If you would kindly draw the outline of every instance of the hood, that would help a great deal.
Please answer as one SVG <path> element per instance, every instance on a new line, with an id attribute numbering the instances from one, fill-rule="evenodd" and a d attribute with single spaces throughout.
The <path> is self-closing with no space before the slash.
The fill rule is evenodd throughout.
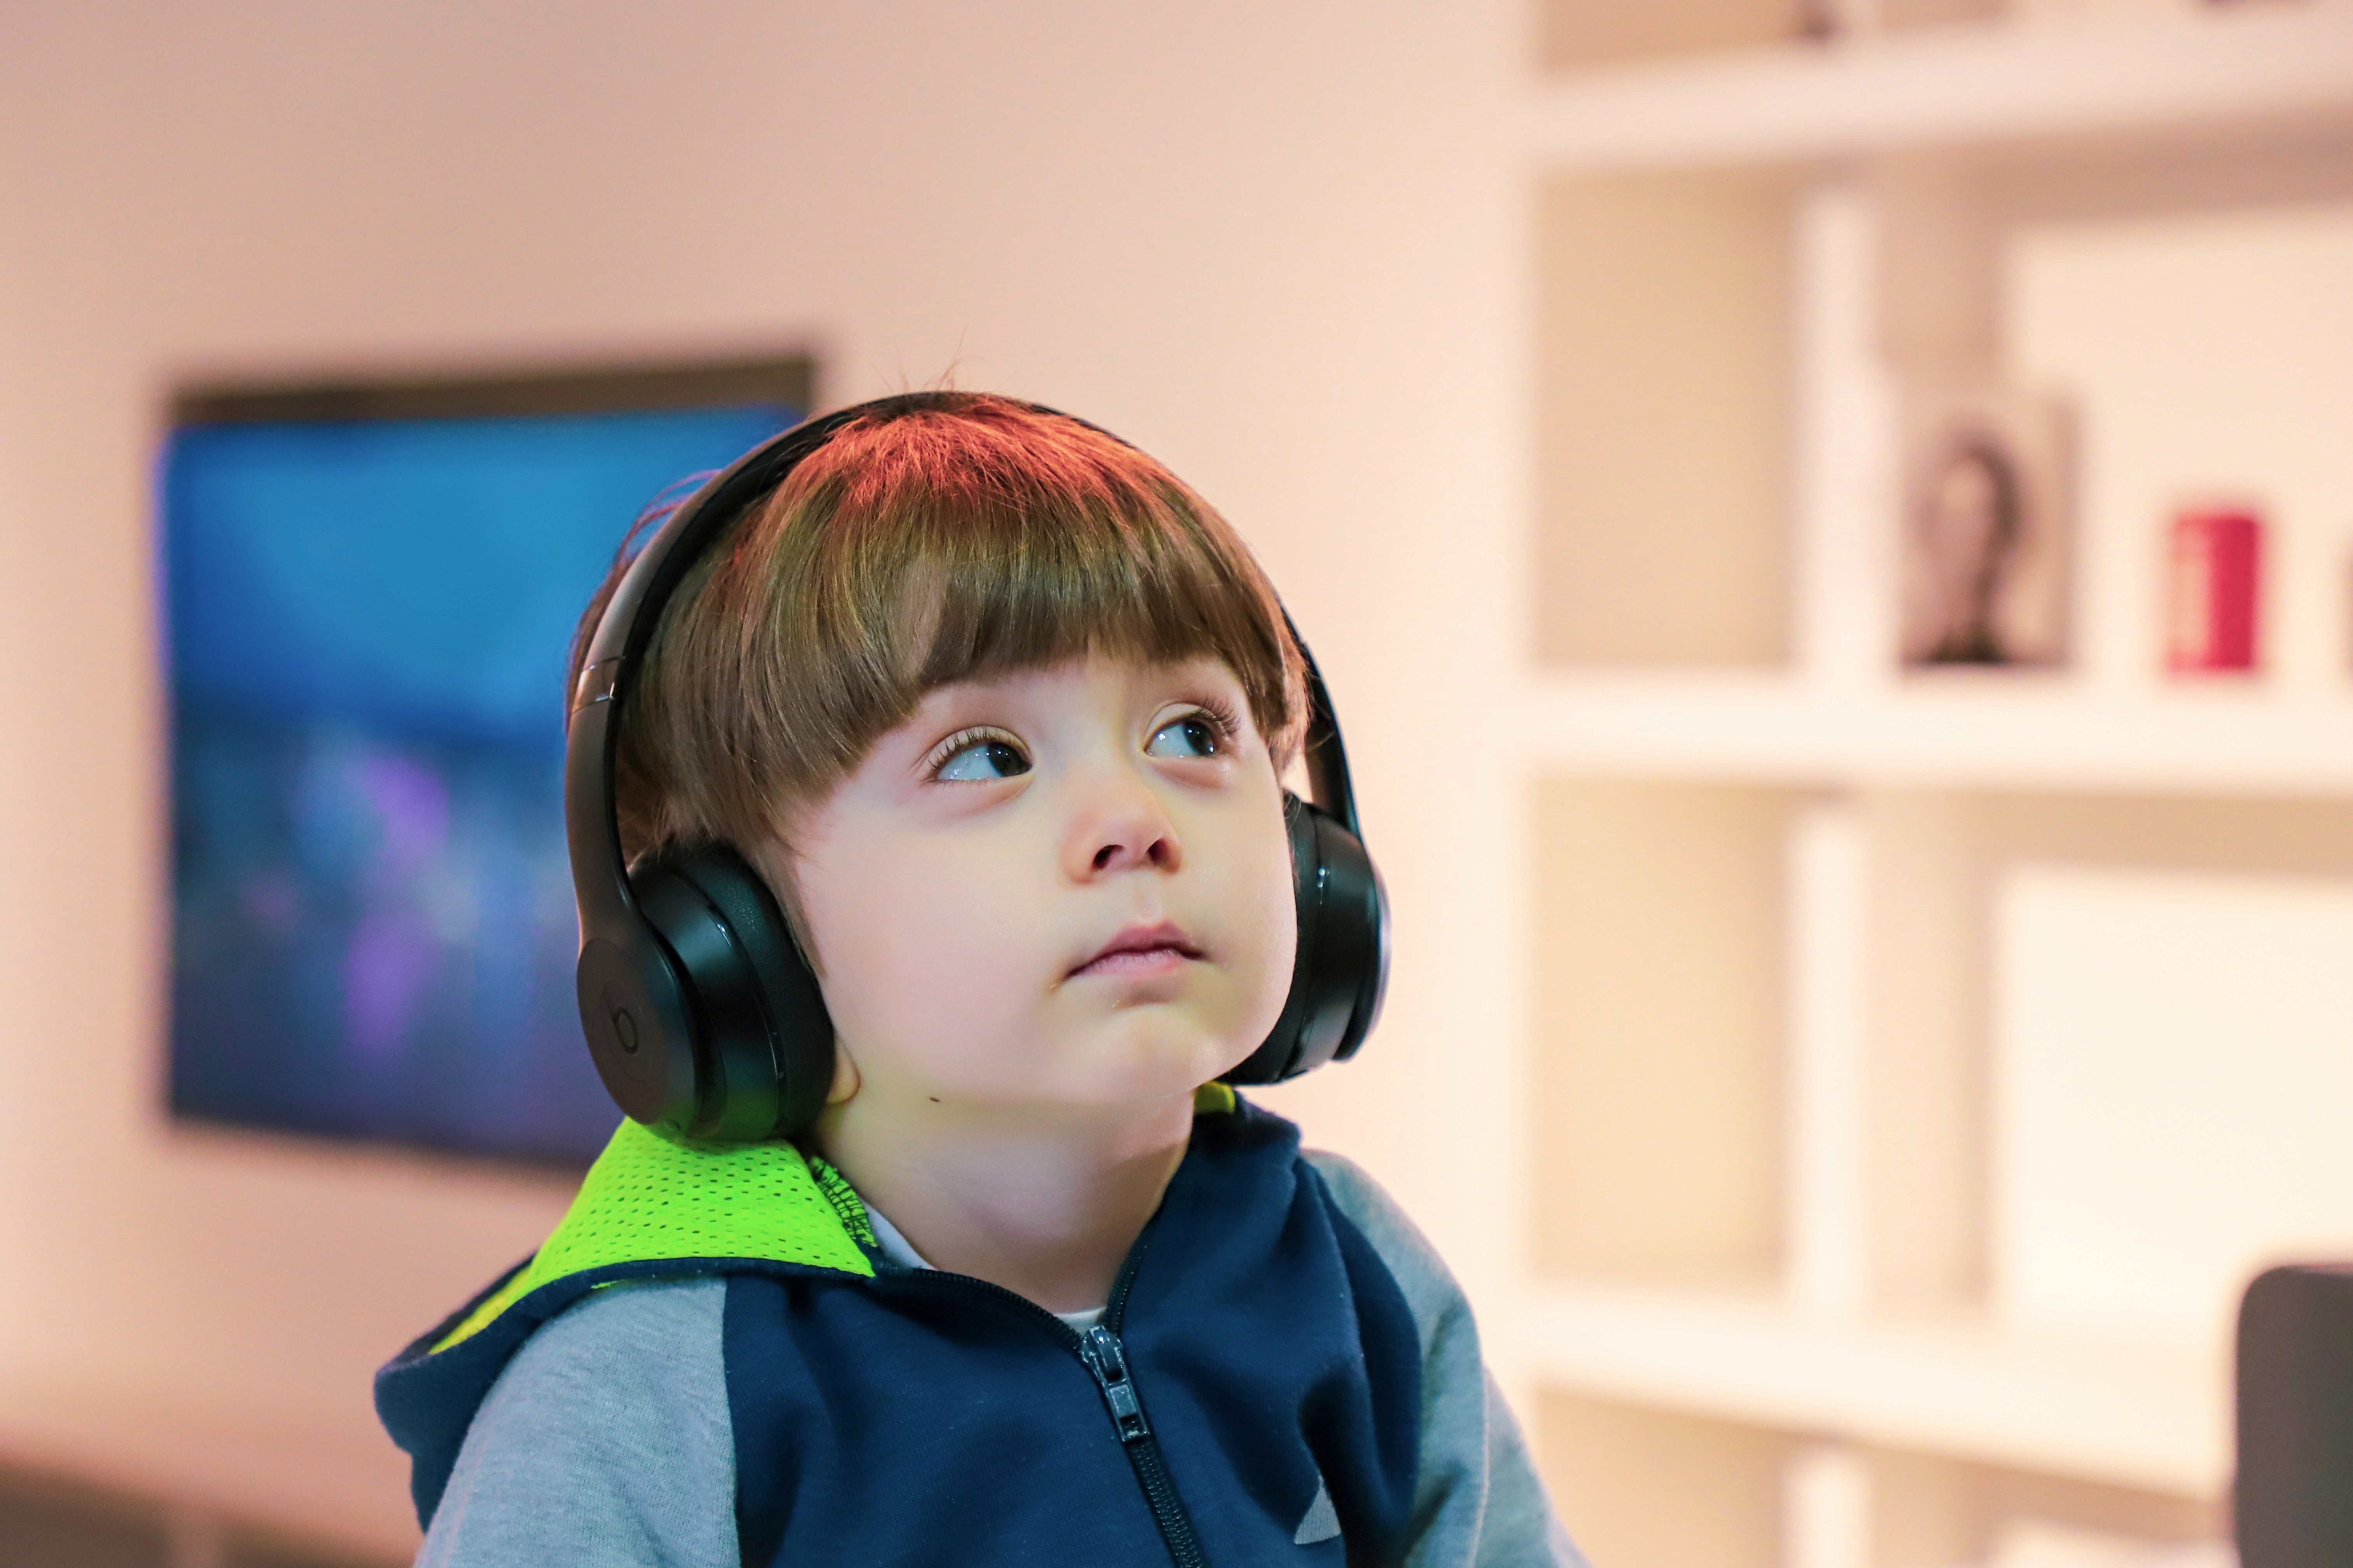
<path id="1" fill-rule="evenodd" d="M 539 1250 L 401 1352 L 375 1375 L 377 1414 L 397 1445 L 412 1457 L 412 1492 L 421 1520 L 431 1517 L 474 1413 L 508 1361 L 533 1331 L 589 1291 L 626 1280 L 738 1271 L 747 1268 L 871 1277 L 874 1239 L 862 1202 L 833 1167 L 784 1142 L 725 1147 L 670 1142 L 633 1121 L 624 1121 L 588 1173 L 565 1217 Z"/>

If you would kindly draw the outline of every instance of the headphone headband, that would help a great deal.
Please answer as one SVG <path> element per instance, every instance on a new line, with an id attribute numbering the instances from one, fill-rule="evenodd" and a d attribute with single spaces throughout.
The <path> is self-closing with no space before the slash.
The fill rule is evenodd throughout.
<path id="1" fill-rule="evenodd" d="M 1361 837 L 1351 778 L 1335 713 L 1317 664 L 1286 608 L 1282 611 L 1284 626 L 1303 660 L 1305 691 L 1309 707 L 1309 721 L 1302 743 L 1303 758 L 1314 804 L 1339 822 L 1353 835 Z"/>

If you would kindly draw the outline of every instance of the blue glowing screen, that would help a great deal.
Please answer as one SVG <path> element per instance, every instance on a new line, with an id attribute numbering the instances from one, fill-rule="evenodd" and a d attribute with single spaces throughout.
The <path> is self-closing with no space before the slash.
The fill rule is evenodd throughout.
<path id="1" fill-rule="evenodd" d="M 172 711 L 174 837 L 170 1097 L 175 1113 L 213 1121 L 565 1163 L 593 1157 L 618 1119 L 586 1056 L 573 996 L 577 933 L 561 819 L 565 667 L 574 625 L 634 521 L 655 498 L 793 423 L 793 410 L 755 406 L 547 416 L 188 426 L 172 437 L 162 468 L 163 578 Z"/>

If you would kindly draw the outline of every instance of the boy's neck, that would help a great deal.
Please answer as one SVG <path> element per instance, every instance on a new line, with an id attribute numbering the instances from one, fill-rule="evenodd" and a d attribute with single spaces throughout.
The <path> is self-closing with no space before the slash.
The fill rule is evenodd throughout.
<path id="1" fill-rule="evenodd" d="M 1149 1108 L 1048 1121 L 1013 1114 L 981 1118 L 929 1103 L 903 1108 L 862 1092 L 826 1111 L 817 1129 L 821 1152 L 931 1266 L 997 1283 L 1053 1311 L 1078 1311 L 1103 1306 L 1122 1263 L 1155 1211 L 1185 1152 L 1193 1117 L 1192 1096 Z"/>

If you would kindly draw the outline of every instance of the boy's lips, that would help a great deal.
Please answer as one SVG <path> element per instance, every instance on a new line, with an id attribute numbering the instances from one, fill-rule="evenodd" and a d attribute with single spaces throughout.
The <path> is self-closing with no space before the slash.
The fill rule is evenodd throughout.
<path id="1" fill-rule="evenodd" d="M 1166 920 L 1149 924 L 1131 924 L 1070 972 L 1069 978 L 1089 975 L 1145 974 L 1169 970 L 1202 956 L 1202 950 L 1180 926 Z"/>

